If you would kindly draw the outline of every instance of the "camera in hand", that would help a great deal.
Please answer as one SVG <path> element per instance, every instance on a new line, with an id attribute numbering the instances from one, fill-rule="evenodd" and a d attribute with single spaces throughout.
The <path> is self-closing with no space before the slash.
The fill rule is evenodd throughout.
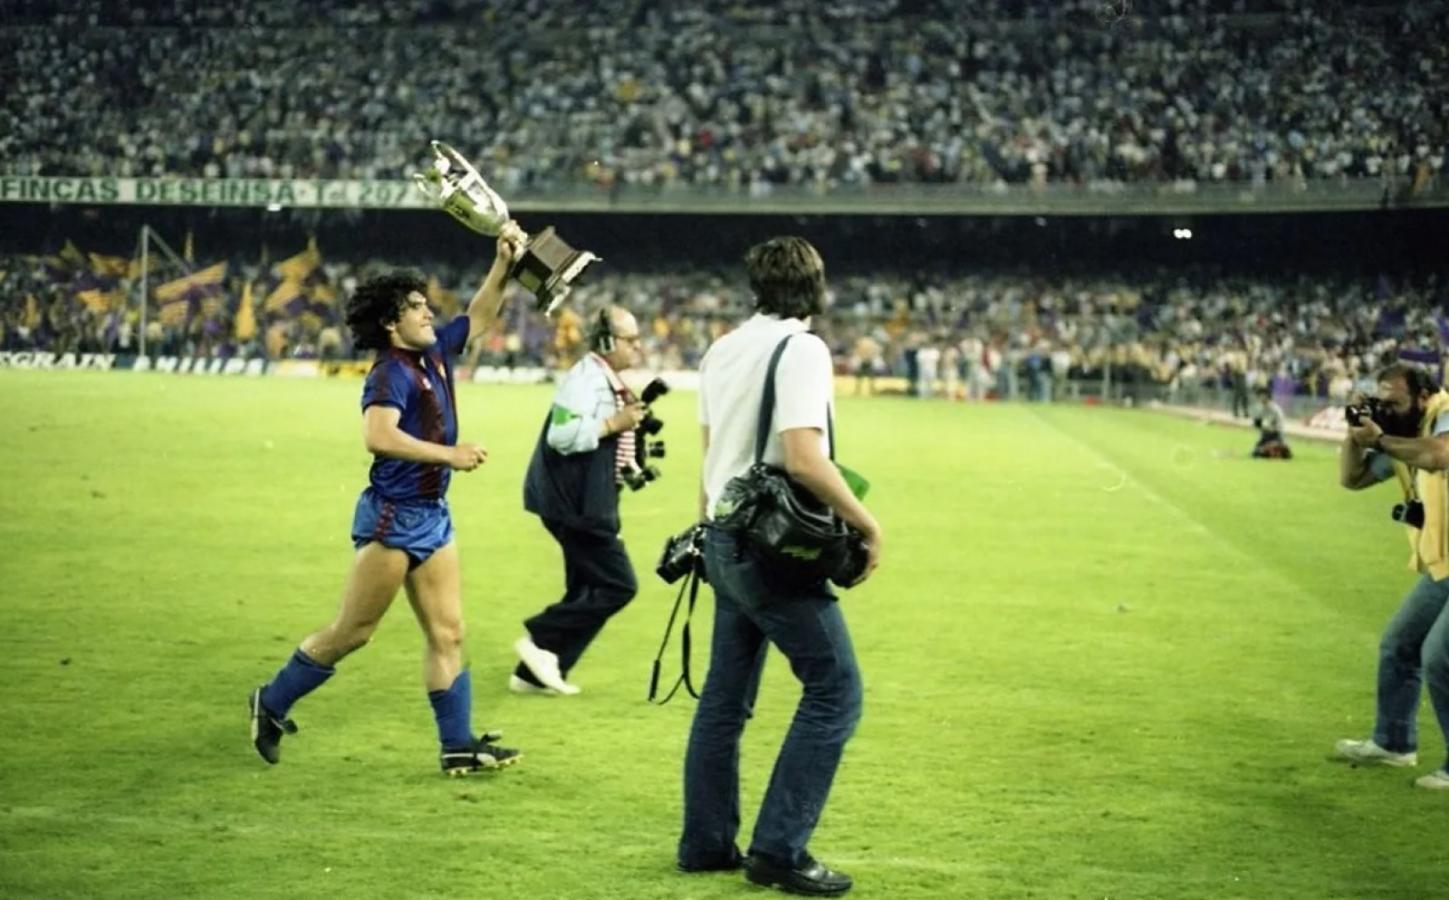
<path id="1" fill-rule="evenodd" d="M 1350 404 L 1345 407 L 1345 418 L 1350 427 L 1361 427 L 1365 421 L 1372 421 L 1384 428 L 1383 416 L 1385 408 L 1381 400 L 1376 397 L 1367 397 L 1357 404 Z"/>
<path id="2" fill-rule="evenodd" d="M 1367 397 L 1357 404 L 1351 404 L 1345 407 L 1345 418 L 1350 427 L 1359 427 L 1369 420 L 1379 426 L 1385 435 L 1400 437 L 1414 437 L 1418 435 L 1423 415 L 1422 407 L 1413 403 L 1404 411 L 1396 411 L 1392 405 L 1377 397 Z"/>
<path id="3" fill-rule="evenodd" d="M 660 378 L 655 378 L 648 383 L 640 394 L 640 401 L 646 408 L 645 416 L 637 428 L 642 434 L 652 436 L 657 434 L 662 428 L 664 424 L 662 420 L 658 419 L 649 408 L 654 401 L 668 393 L 670 389 L 667 383 Z"/>
<path id="4" fill-rule="evenodd" d="M 1422 529 L 1425 521 L 1424 507 L 1422 502 L 1416 499 L 1394 505 L 1391 512 L 1391 519 L 1412 528 Z"/>
<path id="5" fill-rule="evenodd" d="M 669 392 L 669 385 L 660 378 L 655 378 L 648 383 L 640 394 L 639 400 L 645 407 L 644 417 L 636 428 L 635 457 L 633 466 L 620 474 L 620 481 L 635 492 L 660 477 L 660 470 L 646 461 L 663 458 L 666 454 L 664 441 L 649 439 L 663 428 L 664 422 L 653 414 L 649 407 L 655 400 Z"/>
<path id="6" fill-rule="evenodd" d="M 672 584 L 695 571 L 697 567 L 702 566 L 703 538 L 704 534 L 703 525 L 697 524 L 679 534 L 668 538 L 656 568 L 656 574 L 668 584 Z"/>
<path id="7" fill-rule="evenodd" d="M 842 587 L 848 587 L 856 583 L 865 571 L 868 560 L 868 548 L 863 536 L 852 528 L 850 537 L 845 543 L 844 556 L 836 572 L 829 576 L 831 581 Z"/>
<path id="8" fill-rule="evenodd" d="M 626 469 L 620 472 L 620 480 L 631 490 L 635 492 L 661 476 L 658 468 L 652 465 L 643 465 L 645 466 Z"/>

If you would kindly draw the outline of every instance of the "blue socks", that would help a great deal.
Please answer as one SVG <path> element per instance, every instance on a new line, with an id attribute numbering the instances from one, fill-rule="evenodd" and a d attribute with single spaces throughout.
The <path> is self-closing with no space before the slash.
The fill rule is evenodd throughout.
<path id="1" fill-rule="evenodd" d="M 293 705 L 300 699 L 320 686 L 335 673 L 335 668 L 321 665 L 309 657 L 299 647 L 261 692 L 261 702 L 277 718 L 285 718 Z M 440 742 L 445 749 L 471 748 L 475 739 L 471 729 L 471 680 L 469 670 L 463 669 L 447 690 L 429 691 L 428 698 L 434 711 Z"/>
<path id="2" fill-rule="evenodd" d="M 321 665 L 309 657 L 299 648 L 268 684 L 263 687 L 261 693 L 262 704 L 275 716 L 284 719 L 295 702 L 320 686 L 335 673 L 335 668 Z"/>
<path id="3" fill-rule="evenodd" d="M 459 749 L 472 746 L 475 739 L 471 729 L 471 680 L 469 670 L 464 668 L 448 689 L 429 691 L 428 697 L 434 711 L 440 742 L 444 749 Z"/>

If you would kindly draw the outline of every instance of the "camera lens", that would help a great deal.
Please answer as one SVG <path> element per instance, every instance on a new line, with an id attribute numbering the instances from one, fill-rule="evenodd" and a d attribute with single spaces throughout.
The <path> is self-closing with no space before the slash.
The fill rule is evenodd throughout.
<path id="1" fill-rule="evenodd" d="M 641 393 L 640 400 L 647 405 L 651 403 L 656 399 L 668 393 L 669 389 L 668 384 L 661 379 L 655 378 L 647 385 Z"/>

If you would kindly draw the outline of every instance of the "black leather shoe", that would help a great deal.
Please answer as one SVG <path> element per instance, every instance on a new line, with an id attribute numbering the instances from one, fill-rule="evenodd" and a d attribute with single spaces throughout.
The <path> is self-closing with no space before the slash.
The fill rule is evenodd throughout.
<path id="1" fill-rule="evenodd" d="M 737 871 L 744 866 L 744 857 L 737 848 L 732 847 L 729 855 L 705 860 L 701 862 L 692 861 L 688 863 L 681 860 L 676 860 L 676 867 L 680 872 L 689 873 L 699 873 Z"/>
<path id="2" fill-rule="evenodd" d="M 818 896 L 838 896 L 852 889 L 853 881 L 849 876 L 832 870 L 807 855 L 799 866 L 793 867 L 760 856 L 752 855 L 745 860 L 745 873 L 747 880 L 755 884 L 768 887 L 774 886 L 790 893 Z"/>

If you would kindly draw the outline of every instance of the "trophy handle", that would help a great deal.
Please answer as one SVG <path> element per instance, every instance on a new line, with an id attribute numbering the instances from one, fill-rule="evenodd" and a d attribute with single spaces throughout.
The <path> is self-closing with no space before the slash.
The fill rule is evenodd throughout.
<path id="1" fill-rule="evenodd" d="M 468 161 L 448 144 L 434 140 L 429 143 L 435 157 L 432 166 L 423 172 L 413 174 L 413 181 L 420 191 L 450 215 L 470 229 L 489 236 L 496 236 L 504 222 L 509 220 L 507 204 Z"/>

